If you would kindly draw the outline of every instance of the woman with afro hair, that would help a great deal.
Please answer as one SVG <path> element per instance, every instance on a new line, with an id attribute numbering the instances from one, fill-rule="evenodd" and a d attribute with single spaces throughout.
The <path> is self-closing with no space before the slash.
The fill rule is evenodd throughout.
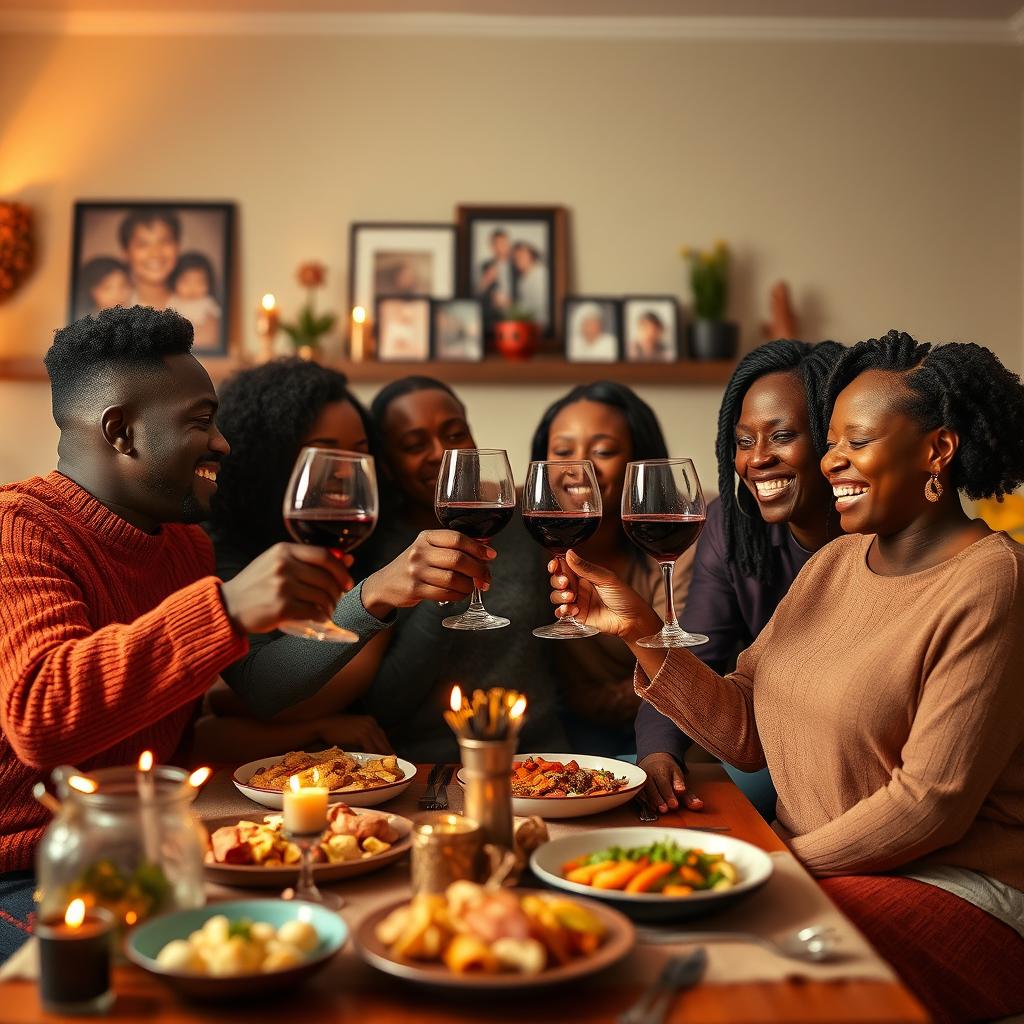
<path id="1" fill-rule="evenodd" d="M 211 715 L 196 724 L 197 753 L 208 751 L 219 760 L 250 759 L 317 744 L 388 753 L 392 746 L 373 716 L 349 713 L 370 686 L 389 640 L 397 609 L 411 607 L 424 600 L 460 600 L 471 591 L 474 579 L 488 579 L 490 554 L 484 545 L 450 531 L 423 531 L 383 565 L 374 558 L 374 540 L 357 551 L 353 577 L 362 580 L 338 605 L 333 619 L 361 637 L 352 646 L 313 642 L 277 633 L 251 638 L 247 655 L 222 673 L 227 686 L 217 686 L 209 693 Z M 215 543 L 218 576 L 230 580 L 267 546 L 289 539 L 281 509 L 288 480 L 300 448 L 311 445 L 375 454 L 374 431 L 366 411 L 348 389 L 345 375 L 302 359 L 282 359 L 238 373 L 222 388 L 217 422 L 232 446 L 220 470 L 210 529 Z"/>
<path id="2" fill-rule="evenodd" d="M 1024 386 L 991 352 L 974 344 L 921 345 L 905 334 L 892 332 L 845 352 L 831 377 L 827 450 L 821 461 L 845 535 L 824 546 L 807 563 L 754 643 L 740 655 L 735 672 L 721 676 L 687 650 L 653 651 L 634 642 L 658 627 L 657 615 L 607 570 L 568 555 L 573 574 L 566 600 L 582 620 L 625 639 L 637 658 L 636 691 L 709 750 L 737 766 L 769 767 L 778 792 L 777 832 L 940 1022 L 988 1020 L 1024 1012 L 1024 697 L 1024 547 L 966 515 L 959 497 L 1000 497 L 1024 483 Z"/>

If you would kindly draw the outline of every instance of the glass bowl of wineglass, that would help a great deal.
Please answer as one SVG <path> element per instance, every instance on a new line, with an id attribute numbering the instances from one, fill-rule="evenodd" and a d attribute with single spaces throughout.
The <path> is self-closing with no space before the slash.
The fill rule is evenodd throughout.
<path id="1" fill-rule="evenodd" d="M 673 598 L 673 571 L 676 560 L 697 541 L 706 521 L 706 504 L 693 462 L 689 459 L 655 459 L 628 463 L 622 495 L 622 526 L 630 541 L 659 563 L 667 596 L 665 622 L 661 632 L 636 641 L 639 647 L 664 648 L 697 646 L 709 642 L 706 635 L 687 633 L 676 620 Z"/>
<path id="2" fill-rule="evenodd" d="M 444 452 L 438 478 L 435 499 L 435 513 L 442 526 L 474 539 L 486 542 L 509 524 L 516 510 L 515 486 L 506 450 L 466 449 L 451 449 Z M 510 624 L 507 618 L 490 614 L 483 605 L 478 587 L 475 583 L 469 606 L 462 614 L 445 618 L 441 623 L 445 628 L 461 630 L 482 630 L 500 628 Z"/>
<path id="3" fill-rule="evenodd" d="M 577 547 L 591 537 L 600 526 L 602 514 L 601 494 L 592 462 L 588 460 L 530 462 L 522 497 L 522 512 L 524 525 L 535 541 L 548 550 L 560 563 L 568 550 Z M 591 636 L 600 632 L 594 627 L 582 624 L 570 615 L 553 624 L 533 629 L 533 636 L 555 639 L 570 639 Z"/>
<path id="4" fill-rule="evenodd" d="M 300 452 L 284 497 L 284 522 L 291 536 L 299 543 L 322 546 L 347 555 L 370 537 L 376 525 L 378 514 L 378 496 L 374 459 L 366 454 L 307 446 Z M 279 628 L 290 635 L 340 643 L 354 643 L 360 638 L 352 631 L 339 627 L 332 620 L 283 622 Z"/>

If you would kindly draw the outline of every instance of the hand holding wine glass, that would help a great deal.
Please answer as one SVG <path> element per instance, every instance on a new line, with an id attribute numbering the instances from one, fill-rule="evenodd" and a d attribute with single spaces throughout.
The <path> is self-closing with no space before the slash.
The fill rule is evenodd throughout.
<path id="1" fill-rule="evenodd" d="M 286 527 L 297 542 L 327 548 L 339 558 L 351 552 L 370 536 L 377 522 L 378 501 L 374 461 L 370 455 L 308 446 L 301 451 L 295 465 L 284 499 L 284 518 Z M 358 635 L 337 626 L 328 616 L 322 620 L 303 620 L 284 623 L 278 628 L 287 633 L 301 637 L 343 643 L 357 642 Z"/>
<path id="2" fill-rule="evenodd" d="M 593 465 L 589 460 L 530 462 L 522 499 L 523 522 L 531 536 L 551 553 L 560 567 L 562 558 L 568 550 L 586 541 L 596 532 L 601 522 L 602 508 L 601 495 Z M 541 638 L 570 639 L 591 636 L 600 632 L 595 626 L 578 623 L 571 614 L 563 617 L 557 623 L 534 629 L 533 634 Z"/>
<path id="3" fill-rule="evenodd" d="M 438 476 L 435 499 L 435 513 L 442 526 L 478 541 L 487 542 L 510 522 L 516 509 L 515 486 L 507 454 L 504 450 L 453 449 L 445 451 Z M 474 583 L 469 607 L 463 614 L 446 618 L 441 623 L 446 628 L 464 630 L 482 630 L 499 628 L 509 625 L 509 619 L 488 613 L 481 600 L 479 587 Z"/>
<path id="4" fill-rule="evenodd" d="M 622 495 L 622 526 L 630 540 L 660 564 L 667 599 L 665 622 L 660 632 L 634 641 L 639 647 L 668 648 L 697 646 L 708 642 L 708 636 L 688 633 L 679 626 L 674 610 L 673 589 L 673 572 L 675 561 L 697 541 L 706 521 L 706 506 L 693 461 L 688 459 L 655 459 L 628 463 Z"/>

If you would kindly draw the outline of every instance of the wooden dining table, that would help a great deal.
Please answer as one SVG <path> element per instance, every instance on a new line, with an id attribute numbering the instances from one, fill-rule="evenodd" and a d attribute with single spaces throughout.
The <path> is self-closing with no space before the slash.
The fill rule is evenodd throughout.
<path id="1" fill-rule="evenodd" d="M 242 1022 L 246 1024 L 290 1024 L 295 1021 L 441 1024 L 483 1022 L 510 1024 L 612 1024 L 639 997 L 638 964 L 648 948 L 639 944 L 624 961 L 591 979 L 556 988 L 481 996 L 423 988 L 383 975 L 361 961 L 349 943 L 326 968 L 301 987 L 276 998 L 225 1005 L 185 1001 L 153 977 L 131 964 L 115 967 L 114 987 L 117 997 L 108 1019 L 153 1024 L 185 1024 L 189 1022 Z M 676 996 L 666 1020 L 671 1024 L 698 1022 L 702 1024 L 925 1024 L 929 1016 L 898 980 L 860 978 L 816 979 L 804 977 L 796 964 L 792 976 L 775 981 L 699 985 Z M 778 837 L 718 765 L 693 765 L 689 783 L 705 801 L 703 812 L 678 811 L 662 817 L 660 824 L 678 827 L 723 825 L 731 835 L 771 852 L 785 849 Z M 0 986 L 0 1019 L 8 1024 L 51 1024 L 81 1020 L 42 1013 L 35 983 L 18 979 Z M 225 804 L 252 818 L 260 809 L 232 789 L 229 775 L 220 775 L 197 802 L 198 813 L 211 817 L 225 813 Z M 422 796 L 430 765 L 419 767 L 417 777 L 405 795 L 381 808 L 405 815 L 415 810 L 417 797 Z M 408 862 L 404 861 L 347 885 L 404 884 L 408 878 Z M 341 912 L 353 931 L 364 914 L 355 914 L 354 903 Z M 601 828 L 605 815 L 585 819 L 594 828 Z M 209 898 L 230 898 L 231 892 L 215 892 Z M 335 889 L 344 896 L 346 884 Z M 640 825 L 634 814 L 628 823 Z"/>

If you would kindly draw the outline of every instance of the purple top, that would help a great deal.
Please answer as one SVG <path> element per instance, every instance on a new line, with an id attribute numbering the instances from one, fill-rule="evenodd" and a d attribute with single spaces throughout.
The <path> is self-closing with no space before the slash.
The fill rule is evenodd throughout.
<path id="1" fill-rule="evenodd" d="M 708 507 L 706 525 L 698 541 L 693 574 L 681 623 L 686 630 L 708 635 L 709 642 L 690 651 L 721 675 L 732 669 L 736 655 L 750 645 L 767 623 L 811 553 L 801 548 L 786 525 L 769 525 L 770 542 L 778 554 L 779 574 L 771 586 L 740 574 L 736 565 L 727 560 L 724 523 L 720 502 L 716 498 Z M 685 752 L 693 741 L 676 727 L 673 722 L 645 701 L 640 705 L 635 724 L 638 761 L 654 752 L 668 752 L 682 763 Z"/>

